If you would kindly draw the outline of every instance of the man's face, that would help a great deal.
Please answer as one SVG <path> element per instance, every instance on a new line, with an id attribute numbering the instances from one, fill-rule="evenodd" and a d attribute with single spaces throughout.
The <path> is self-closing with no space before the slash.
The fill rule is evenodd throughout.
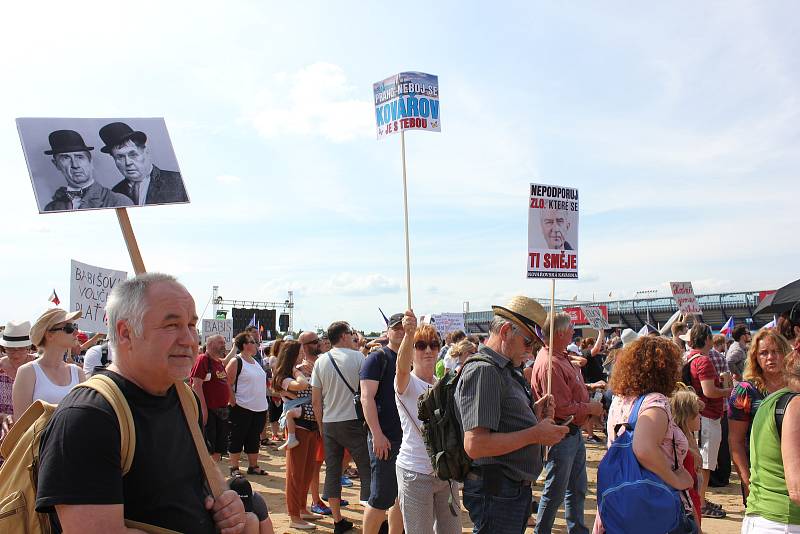
<path id="1" fill-rule="evenodd" d="M 193 297 L 181 286 L 173 282 L 158 282 L 149 287 L 146 296 L 142 335 L 137 338 L 129 327 L 121 337 L 120 347 L 129 349 L 129 360 L 126 365 L 134 374 L 135 381 L 148 391 L 166 391 L 172 382 L 185 379 L 190 374 L 198 348 L 199 342 L 196 331 L 197 316 Z"/>
<path id="2" fill-rule="evenodd" d="M 206 352 L 210 356 L 214 358 L 222 358 L 225 354 L 225 342 L 223 338 L 215 337 L 207 341 Z"/>
<path id="3" fill-rule="evenodd" d="M 404 330 L 403 326 L 401 322 L 387 329 L 387 335 L 389 342 L 393 345 L 399 345 L 402 341 L 404 337 Z"/>
<path id="4" fill-rule="evenodd" d="M 540 220 L 543 234 L 549 249 L 563 249 L 570 226 L 566 211 L 558 210 L 540 210 Z"/>
<path id="5" fill-rule="evenodd" d="M 139 148 L 133 141 L 128 140 L 125 144 L 119 147 L 115 147 L 111 149 L 111 154 L 118 169 L 125 178 L 132 181 L 140 181 L 146 178 L 151 168 L 151 157 L 149 147 Z"/>
<path id="6" fill-rule="evenodd" d="M 500 332 L 504 335 L 503 351 L 503 355 L 512 360 L 515 366 L 519 366 L 526 356 L 532 351 L 533 341 L 529 333 L 525 332 L 518 328 L 514 328 L 510 323 L 502 327 L 508 329 Z"/>
<path id="7" fill-rule="evenodd" d="M 302 349 L 306 352 L 306 354 L 313 357 L 321 354 L 321 341 L 319 337 L 314 333 L 310 332 L 301 335 L 302 339 L 301 340 Z"/>
<path id="8" fill-rule="evenodd" d="M 321 339 L 320 340 L 320 344 L 318 345 L 319 349 L 319 354 L 329 351 L 331 348 L 331 344 L 329 339 L 327 338 L 323 338 Z"/>
<path id="9" fill-rule="evenodd" d="M 52 161 L 56 168 L 61 172 L 69 186 L 77 189 L 81 189 L 93 179 L 93 166 L 89 152 L 84 151 L 78 152 L 68 152 L 55 154 Z"/>

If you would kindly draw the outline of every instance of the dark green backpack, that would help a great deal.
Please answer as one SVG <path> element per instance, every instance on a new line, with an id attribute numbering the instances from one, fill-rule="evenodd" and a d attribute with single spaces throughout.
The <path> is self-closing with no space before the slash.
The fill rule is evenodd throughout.
<path id="1" fill-rule="evenodd" d="M 456 415 L 455 390 L 465 366 L 473 362 L 487 362 L 500 369 L 496 362 L 489 357 L 478 354 L 466 360 L 459 371 L 450 370 L 430 389 L 418 399 L 418 417 L 422 424 L 421 432 L 434 472 L 439 479 L 463 481 L 472 466 L 472 461 L 464 450 L 464 433 Z"/>

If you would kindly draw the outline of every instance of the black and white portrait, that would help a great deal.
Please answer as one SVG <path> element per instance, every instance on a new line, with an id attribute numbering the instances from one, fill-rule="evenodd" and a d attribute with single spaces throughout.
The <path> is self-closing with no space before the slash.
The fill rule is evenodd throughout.
<path id="1" fill-rule="evenodd" d="M 190 202 L 163 118 L 18 118 L 17 124 L 40 213 Z"/>

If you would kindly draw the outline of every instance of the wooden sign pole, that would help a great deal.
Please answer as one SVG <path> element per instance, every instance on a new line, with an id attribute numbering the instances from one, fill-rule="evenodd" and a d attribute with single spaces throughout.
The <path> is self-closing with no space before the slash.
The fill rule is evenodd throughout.
<path id="1" fill-rule="evenodd" d="M 134 270 L 136 275 L 144 274 L 146 271 L 140 251 L 127 213 L 126 208 L 117 208 L 115 209 L 122 232 L 129 254 Z"/>
<path id="2" fill-rule="evenodd" d="M 408 211 L 407 184 L 406 169 L 405 144 L 404 130 L 401 130 L 401 145 L 402 157 L 403 179 L 404 220 L 405 238 L 406 275 L 407 291 L 407 300 L 408 310 L 412 309 L 411 296 L 410 256 Z"/>
<path id="3" fill-rule="evenodd" d="M 554 355 L 553 353 L 554 331 L 554 320 L 555 306 L 554 302 L 555 286 L 555 279 L 551 279 L 551 298 L 549 324 L 549 352 L 547 378 L 547 394 L 551 394 L 552 373 L 553 359 Z"/>

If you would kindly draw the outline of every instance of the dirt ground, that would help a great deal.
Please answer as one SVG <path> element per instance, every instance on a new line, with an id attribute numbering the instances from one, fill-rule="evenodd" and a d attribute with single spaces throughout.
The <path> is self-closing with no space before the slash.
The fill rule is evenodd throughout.
<path id="1" fill-rule="evenodd" d="M 276 534 L 292 533 L 297 534 L 304 531 L 289 528 L 289 519 L 286 511 L 284 494 L 285 472 L 284 453 L 272 446 L 261 448 L 260 464 L 269 474 L 265 476 L 247 475 L 253 486 L 267 501 Z M 722 505 L 729 515 L 724 519 L 704 519 L 702 525 L 704 534 L 731 534 L 740 532 L 744 509 L 741 501 L 738 478 L 734 470 L 731 479 L 731 484 L 725 488 L 709 488 L 709 499 Z M 587 444 L 589 491 L 585 505 L 585 518 L 590 530 L 596 513 L 596 499 L 595 492 L 596 468 L 605 451 L 605 447 L 601 445 Z M 349 500 L 351 504 L 343 510 L 343 515 L 355 524 L 354 532 L 360 532 L 361 518 L 363 511 L 358 495 L 359 481 L 354 479 L 354 487 L 343 489 L 343 498 Z M 332 519 L 328 516 L 312 523 L 318 524 L 317 529 L 311 532 L 332 532 L 333 526 Z M 567 532 L 562 509 L 552 532 L 561 534 Z M 470 533 L 473 529 L 465 509 L 462 514 L 464 533 Z M 223 459 L 224 472 L 228 473 L 226 459 Z M 538 499 L 541 486 L 533 490 Z M 324 482 L 324 465 L 320 479 Z M 525 533 L 533 533 L 533 528 L 528 528 Z"/>

